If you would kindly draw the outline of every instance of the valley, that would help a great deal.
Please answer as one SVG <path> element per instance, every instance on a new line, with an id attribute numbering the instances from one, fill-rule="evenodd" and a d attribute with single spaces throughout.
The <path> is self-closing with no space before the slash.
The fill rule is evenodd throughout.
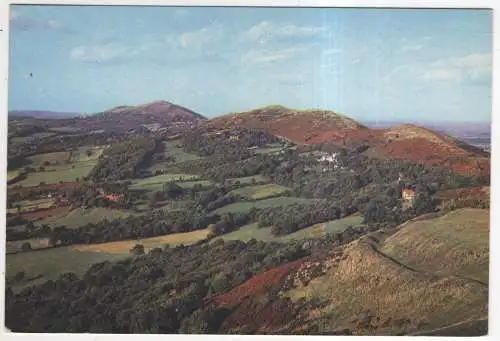
<path id="1" fill-rule="evenodd" d="M 142 105 L 117 107 L 93 115 L 32 118 L 16 112 L 9 120 L 6 256 L 6 326 L 16 332 L 173 333 L 232 334 L 384 335 L 483 335 L 488 309 L 489 256 L 490 154 L 457 138 L 411 123 L 375 129 L 337 113 L 321 110 L 296 110 L 276 105 L 209 119 L 184 107 L 163 100 Z"/>

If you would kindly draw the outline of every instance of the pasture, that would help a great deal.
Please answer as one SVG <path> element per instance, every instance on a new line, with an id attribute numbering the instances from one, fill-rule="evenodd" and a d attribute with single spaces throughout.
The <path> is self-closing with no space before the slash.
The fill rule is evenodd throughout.
<path id="1" fill-rule="evenodd" d="M 259 200 L 279 196 L 285 195 L 285 194 L 290 192 L 290 189 L 285 187 L 274 184 L 267 184 L 263 185 L 253 186 L 239 188 L 232 191 L 228 194 L 241 197 L 245 199 L 252 200 Z"/>
<path id="2" fill-rule="evenodd" d="M 66 151 L 62 151 L 60 152 L 56 152 L 40 154 L 35 155 L 28 157 L 28 160 L 31 161 L 32 165 L 35 166 L 40 166 L 47 162 L 51 164 L 63 164 L 66 162 L 70 161 L 71 153 Z"/>
<path id="3" fill-rule="evenodd" d="M 129 240 L 112 242 L 96 244 L 76 245 L 72 247 L 75 251 L 116 254 L 129 254 L 129 250 L 137 244 L 140 244 L 144 246 L 146 252 L 157 247 L 162 247 L 167 244 L 173 246 L 182 244 L 187 245 L 195 243 L 206 238 L 210 232 L 208 228 L 206 229 L 199 230 L 183 233 L 178 233 L 154 237 L 135 240 Z"/>
<path id="4" fill-rule="evenodd" d="M 271 241 L 282 242 L 288 242 L 294 240 L 304 240 L 314 238 L 320 238 L 328 233 L 341 232 L 350 226 L 359 225 L 362 221 L 362 217 L 357 215 L 353 215 L 345 218 L 314 225 L 284 236 L 274 236 L 271 232 L 271 228 L 267 227 L 259 228 L 257 223 L 248 224 L 233 232 L 217 237 L 222 239 L 225 241 L 236 240 L 247 241 L 253 238 L 260 241 L 273 242 Z"/>
<path id="5" fill-rule="evenodd" d="M 18 177 L 21 175 L 19 174 L 21 174 L 19 169 L 15 169 L 17 170 L 8 170 L 7 173 L 7 182 L 9 182 L 14 180 Z"/>
<path id="6" fill-rule="evenodd" d="M 22 245 L 27 242 L 31 244 L 31 249 L 34 250 L 40 249 L 49 247 L 48 246 L 48 238 L 31 238 L 33 239 L 29 239 L 17 241 L 7 241 L 6 244 L 6 252 L 7 254 L 21 251 L 22 249 Z"/>
<path id="7" fill-rule="evenodd" d="M 225 183 L 229 184 L 230 183 L 234 183 L 238 182 L 241 184 L 254 184 L 252 183 L 259 184 L 263 184 L 269 182 L 269 180 L 263 176 L 261 175 L 256 175 L 254 176 L 243 177 L 237 178 L 230 178 L 225 180 Z"/>
<path id="8" fill-rule="evenodd" d="M 38 171 L 28 174 L 27 178 L 20 181 L 15 184 L 16 186 L 19 185 L 23 187 L 30 187 L 39 186 L 40 183 L 53 184 L 61 182 L 72 182 L 87 176 L 94 166 L 96 164 L 92 162 L 87 162 L 85 163 L 78 163 L 73 169 L 72 165 L 56 166 L 51 167 L 51 169 L 43 172 Z"/>
<path id="9" fill-rule="evenodd" d="M 41 277 L 33 281 L 28 283 L 29 285 L 42 283 L 48 280 L 56 280 L 61 274 L 71 272 L 81 275 L 93 264 L 98 262 L 119 260 L 127 257 L 129 255 L 92 252 L 83 252 L 74 250 L 70 245 L 64 247 L 50 248 L 42 250 L 9 254 L 6 255 L 6 277 L 9 278 L 20 272 L 24 272 L 26 278 Z"/>
<path id="10" fill-rule="evenodd" d="M 106 219 L 109 221 L 117 219 L 123 219 L 129 217 L 130 213 L 115 209 L 109 209 L 97 207 L 87 209 L 77 208 L 62 216 L 57 216 L 45 219 L 41 222 L 52 227 L 61 226 L 65 226 L 68 228 L 74 228 L 88 224 L 101 222 Z"/>
<path id="11" fill-rule="evenodd" d="M 254 207 L 259 209 L 271 207 L 277 207 L 289 205 L 297 203 L 298 204 L 313 204 L 315 200 L 303 198 L 293 197 L 276 197 L 272 198 L 255 201 L 250 201 L 238 202 L 228 205 L 222 207 L 218 209 L 213 212 L 215 214 L 233 213 L 248 212 Z"/>
<path id="12" fill-rule="evenodd" d="M 157 191 L 162 190 L 164 184 L 174 181 L 178 182 L 198 180 L 200 176 L 191 174 L 170 174 L 166 173 L 168 174 L 164 174 L 143 179 L 137 180 L 129 187 L 132 190 L 144 190 L 153 191 L 153 190 Z"/>
<path id="13" fill-rule="evenodd" d="M 165 148 L 165 156 L 169 156 L 174 157 L 176 163 L 177 162 L 182 162 L 196 160 L 200 159 L 201 157 L 195 154 L 185 152 L 182 147 L 178 147 L 182 142 L 179 140 L 170 140 L 172 141 L 168 141 L 164 142 Z"/>
<path id="14" fill-rule="evenodd" d="M 71 152 L 71 161 L 74 163 L 87 162 L 97 160 L 99 159 L 100 155 L 102 155 L 104 148 L 91 146 L 83 146 Z"/>
<path id="15" fill-rule="evenodd" d="M 259 154 L 276 154 L 282 151 L 283 150 L 283 146 L 279 144 L 271 144 L 273 145 L 268 145 L 263 147 L 259 147 L 254 149 L 252 149 L 254 153 Z"/>
<path id="16" fill-rule="evenodd" d="M 489 210 L 468 208 L 453 211 L 435 219 L 419 220 L 407 223 L 397 232 L 386 239 L 381 250 L 385 253 L 405 264 L 435 272 L 449 274 L 457 274 L 472 277 L 488 283 L 489 265 Z M 446 259 L 442 262 L 436 262 L 436 259 Z"/>
<path id="17" fill-rule="evenodd" d="M 203 188 L 207 188 L 213 186 L 213 182 L 209 180 L 197 180 L 193 181 L 188 181 L 178 182 L 178 185 L 183 188 L 192 188 L 197 185 L 199 185 L 203 187 Z"/>
<path id="18" fill-rule="evenodd" d="M 39 186 L 42 182 L 47 184 L 51 184 L 61 182 L 71 182 L 86 177 L 92 169 L 97 164 L 99 156 L 102 154 L 103 148 L 94 148 L 90 146 L 85 146 L 70 152 L 59 152 L 40 154 L 32 156 L 28 158 L 32 163 L 33 166 L 43 166 L 46 171 L 38 171 L 29 173 L 26 179 L 21 180 L 15 184 L 25 187 Z M 92 150 L 92 154 L 89 156 L 86 154 L 87 150 Z M 48 162 L 48 166 L 43 165 Z"/>
<path id="19" fill-rule="evenodd" d="M 396 331 L 407 333 L 440 328 L 465 321 L 484 318 L 488 313 L 488 227 L 489 219 L 487 210 L 473 209 L 456 210 L 439 218 L 424 219 L 403 224 L 394 231 L 379 232 L 356 240 L 338 250 L 338 254 L 328 256 L 327 261 L 334 264 L 322 275 L 285 293 L 294 301 L 302 299 L 317 299 L 328 303 L 306 317 L 304 324 L 326 315 L 323 328 L 328 331 L 340 328 L 353 328 L 353 317 L 368 312 L 385 323 L 374 325 L 357 323 L 356 333 L 360 335 L 389 335 Z M 394 321 L 394 316 L 403 317 L 399 321 Z"/>
<path id="20" fill-rule="evenodd" d="M 31 142 L 35 140 L 36 139 L 40 139 L 40 140 L 44 138 L 56 135 L 55 133 L 51 132 L 41 132 L 39 133 L 35 133 L 29 136 L 21 137 L 15 137 L 10 140 L 14 144 L 22 144 Z"/>
<path id="21" fill-rule="evenodd" d="M 30 212 L 43 209 L 47 209 L 51 207 L 54 203 L 54 198 L 42 198 L 35 200 L 26 200 L 18 202 L 12 203 L 13 206 L 7 210 L 8 213 L 15 214 L 18 212 L 17 206 L 19 205 L 19 213 L 23 213 Z"/>

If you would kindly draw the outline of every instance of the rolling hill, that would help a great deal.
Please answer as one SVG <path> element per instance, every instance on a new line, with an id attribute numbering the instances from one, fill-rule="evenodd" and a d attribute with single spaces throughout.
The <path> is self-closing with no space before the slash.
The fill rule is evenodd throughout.
<path id="1" fill-rule="evenodd" d="M 78 120 L 74 123 L 78 126 L 83 125 L 88 130 L 122 131 L 142 127 L 149 130 L 157 130 L 166 127 L 180 130 L 194 126 L 199 122 L 206 120 L 203 116 L 188 109 L 166 101 L 158 101 L 136 106 L 119 106 Z"/>
<path id="2" fill-rule="evenodd" d="M 271 133 L 291 140 L 300 144 L 312 144 L 324 142 L 332 143 L 338 145 L 343 145 L 353 142 L 368 140 L 372 137 L 371 132 L 367 127 L 343 115 L 329 111 L 319 110 L 296 110 L 280 106 L 269 106 L 247 112 L 230 114 L 214 118 L 210 122 L 210 126 L 220 129 L 229 129 L 237 127 L 266 129 Z"/>
<path id="3" fill-rule="evenodd" d="M 489 217 L 488 210 L 474 209 L 462 209 L 437 217 L 410 221 L 389 232 L 378 231 L 325 253 L 318 260 L 304 259 L 285 264 L 253 277 L 246 282 L 227 293 L 214 298 L 209 304 L 226 308 L 236 307 L 232 314 L 224 321 L 223 329 L 234 333 L 283 334 L 302 334 L 317 333 L 331 335 L 340 334 L 369 335 L 406 335 L 420 332 L 426 335 L 449 335 L 456 331 L 461 335 L 484 335 L 488 311 L 488 245 Z M 272 305 L 259 304 L 258 295 L 265 295 L 266 286 L 281 286 L 280 299 Z M 318 266 L 317 275 L 311 277 L 311 270 Z M 312 305 L 304 305 L 305 302 L 318 302 Z M 286 308 L 278 311 L 279 304 Z"/>
<path id="4" fill-rule="evenodd" d="M 490 171 L 490 158 L 488 153 L 481 149 L 470 145 L 446 134 L 442 133 L 438 133 L 429 129 L 410 124 L 405 124 L 392 127 L 388 129 L 376 131 L 378 138 L 373 140 L 367 154 L 376 157 L 385 157 L 403 159 L 432 166 L 444 166 L 451 169 L 460 174 L 467 175 L 475 175 L 488 176 Z"/>
<path id="5" fill-rule="evenodd" d="M 365 144 L 368 148 L 366 154 L 374 157 L 403 159 L 432 166 L 438 165 L 447 167 L 463 175 L 477 175 L 488 176 L 490 171 L 490 158 L 488 153 L 481 149 L 470 145 L 454 137 L 412 124 L 404 124 L 386 128 L 370 128 L 358 122 L 343 115 L 329 111 L 313 110 L 305 110 L 299 111 L 280 106 L 269 106 L 247 112 L 231 114 L 217 117 L 209 121 L 209 126 L 218 129 L 228 129 L 239 127 L 265 129 L 271 133 L 299 144 L 311 144 L 324 143 L 340 146 L 355 144 Z"/>
<path id="6" fill-rule="evenodd" d="M 54 111 L 34 110 L 13 110 L 8 112 L 8 117 L 29 117 L 41 119 L 45 119 L 70 118 L 75 117 L 79 115 L 78 113 L 70 112 L 58 112 Z"/>

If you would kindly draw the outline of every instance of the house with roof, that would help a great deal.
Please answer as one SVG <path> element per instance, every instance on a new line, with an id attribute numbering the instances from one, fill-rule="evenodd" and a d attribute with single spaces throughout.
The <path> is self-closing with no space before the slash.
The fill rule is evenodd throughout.
<path id="1" fill-rule="evenodd" d="M 402 190 L 402 196 L 403 200 L 410 202 L 412 202 L 415 200 L 416 194 L 416 185 L 413 185 L 409 186 L 405 186 Z"/>
<path id="2" fill-rule="evenodd" d="M 111 201 L 116 202 L 120 201 L 123 197 L 123 194 L 107 194 L 109 195 L 104 195 L 104 198 L 107 200 Z"/>

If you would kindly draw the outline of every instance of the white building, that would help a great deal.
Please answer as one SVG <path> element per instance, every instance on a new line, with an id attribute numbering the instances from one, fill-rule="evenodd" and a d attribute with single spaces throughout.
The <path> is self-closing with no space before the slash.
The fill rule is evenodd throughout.
<path id="1" fill-rule="evenodd" d="M 326 153 L 323 153 L 319 160 L 321 162 L 328 162 L 335 163 L 337 162 L 336 159 L 337 154 L 335 153 L 330 154 Z"/>

